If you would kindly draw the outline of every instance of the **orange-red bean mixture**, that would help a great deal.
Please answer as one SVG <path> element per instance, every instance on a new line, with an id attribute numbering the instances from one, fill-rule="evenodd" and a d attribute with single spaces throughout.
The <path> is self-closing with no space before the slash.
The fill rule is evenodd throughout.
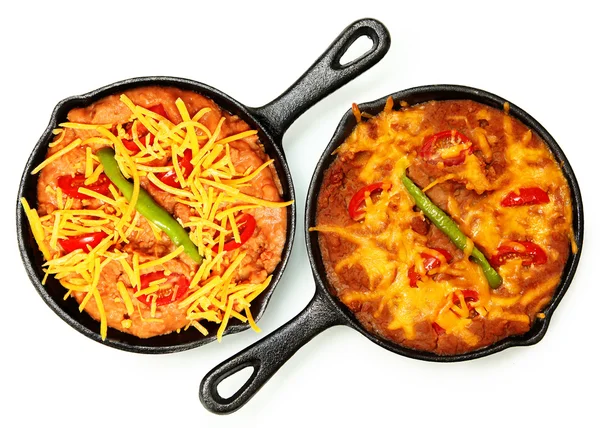
<path id="1" fill-rule="evenodd" d="M 99 329 L 104 338 L 110 327 L 145 338 L 193 327 L 207 335 L 206 323 L 220 323 L 217 336 L 220 340 L 231 316 L 258 329 L 250 312 L 250 304 L 269 284 L 272 272 L 280 261 L 286 237 L 286 207 L 293 201 L 281 201 L 281 186 L 272 162 L 265 153 L 255 130 L 238 117 L 225 112 L 211 100 L 194 92 L 167 87 L 142 87 L 104 98 L 86 107 L 73 109 L 68 114 L 68 121 L 57 128 L 45 161 L 33 171 L 39 175 L 37 201 L 22 201 L 38 245 L 46 260 L 44 267 L 47 276 L 54 275 L 65 288 L 65 298 L 75 298 L 82 309 L 100 322 Z M 138 212 L 135 205 L 144 190 L 183 227 L 198 250 L 195 261 L 182 245 L 177 246 L 166 233 Z M 121 173 L 134 185 L 130 200 L 108 178 L 96 153 L 104 147 L 112 148 Z"/>
<path id="2" fill-rule="evenodd" d="M 395 110 L 391 98 L 382 112 L 374 117 L 363 115 L 353 106 L 360 123 L 334 154 L 336 158 L 325 174 L 318 200 L 316 225 L 313 230 L 318 231 L 320 246 L 329 281 L 340 300 L 351 309 L 366 329 L 407 347 L 447 355 L 463 353 L 489 345 L 505 337 L 527 332 L 552 298 L 570 251 L 578 251 L 573 241 L 571 200 L 568 184 L 550 151 L 536 134 L 508 114 L 509 106 L 501 111 L 470 101 L 434 101 L 412 106 L 405 103 Z M 468 238 L 466 248 L 460 251 L 415 205 L 415 201 L 402 183 L 404 173 L 419 186 L 434 203 L 451 217 Z M 476 246 L 502 277 L 502 285 L 496 289 L 490 287 L 481 268 L 468 257 Z"/>

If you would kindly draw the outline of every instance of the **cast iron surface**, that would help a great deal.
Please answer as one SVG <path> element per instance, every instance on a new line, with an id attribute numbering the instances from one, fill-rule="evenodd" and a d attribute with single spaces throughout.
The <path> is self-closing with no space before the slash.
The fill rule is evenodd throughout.
<path id="1" fill-rule="evenodd" d="M 334 325 L 346 325 L 357 330 L 373 342 L 397 354 L 416 359 L 435 362 L 455 362 L 475 359 L 495 353 L 510 347 L 531 345 L 540 341 L 546 332 L 552 315 L 573 279 L 580 257 L 583 241 L 583 207 L 580 190 L 572 168 L 557 143 L 541 124 L 523 110 L 509 102 L 511 115 L 521 121 L 541 137 L 562 167 L 571 191 L 574 235 L 579 251 L 569 256 L 560 282 L 550 303 L 544 311 L 545 319 L 537 319 L 525 335 L 509 337 L 482 349 L 459 355 L 443 356 L 404 347 L 369 332 L 357 320 L 351 311 L 330 292 L 316 233 L 307 231 L 316 223 L 317 200 L 324 174 L 335 158 L 332 153 L 350 134 L 357 123 L 351 110 L 344 115 L 329 144 L 317 164 L 308 192 L 305 217 L 305 235 L 309 259 L 316 285 L 316 291 L 312 300 L 300 314 L 276 331 L 227 360 L 209 372 L 202 381 L 200 387 L 200 400 L 207 409 L 216 413 L 230 413 L 244 405 L 295 352 L 317 334 Z M 452 100 L 469 99 L 502 110 L 506 100 L 488 92 L 470 87 L 451 85 L 433 85 L 413 88 L 391 94 L 397 108 L 401 100 L 412 105 L 434 100 Z M 224 379 L 250 365 L 255 369 L 245 384 L 232 397 L 222 398 L 217 390 L 218 384 Z M 359 105 L 360 110 L 374 115 L 382 111 L 388 96 L 377 100 Z"/>
<path id="2" fill-rule="evenodd" d="M 192 80 L 174 77 L 140 77 L 114 83 L 81 96 L 70 97 L 58 103 L 51 115 L 50 123 L 33 150 L 24 170 L 20 183 L 16 211 L 18 244 L 26 271 L 36 289 L 48 306 L 66 322 L 84 335 L 105 345 L 132 352 L 157 354 L 177 352 L 197 347 L 215 340 L 218 324 L 207 325 L 209 336 L 204 336 L 194 329 L 147 339 L 142 339 L 109 328 L 106 340 L 102 340 L 99 333 L 99 323 L 84 312 L 80 313 L 75 299 L 64 300 L 65 289 L 53 278 L 48 278 L 46 284 L 42 285 L 44 260 L 34 241 L 25 215 L 19 201 L 23 196 L 35 207 L 38 177 L 31 175 L 31 171 L 44 160 L 48 145 L 53 139 L 52 130 L 67 119 L 67 112 L 73 108 L 86 106 L 108 95 L 120 93 L 129 89 L 152 85 L 176 87 L 197 92 L 211 99 L 224 109 L 239 116 L 249 124 L 251 128 L 256 129 L 267 154 L 272 158 L 282 185 L 284 200 L 295 200 L 293 183 L 282 147 L 282 137 L 289 126 L 306 110 L 380 61 L 390 48 L 390 38 L 387 29 L 378 21 L 371 19 L 362 19 L 348 26 L 307 71 L 279 97 L 266 105 L 258 108 L 247 107 L 215 88 Z M 252 316 L 257 320 L 262 316 L 272 294 L 285 269 L 292 248 L 296 219 L 295 206 L 291 205 L 287 212 L 287 235 L 281 261 L 274 272 L 271 284 L 252 304 Z M 342 65 L 339 60 L 358 37 L 365 35 L 373 41 L 371 49 L 358 58 Z M 249 325 L 233 319 L 226 329 L 225 335 L 249 329 Z"/>

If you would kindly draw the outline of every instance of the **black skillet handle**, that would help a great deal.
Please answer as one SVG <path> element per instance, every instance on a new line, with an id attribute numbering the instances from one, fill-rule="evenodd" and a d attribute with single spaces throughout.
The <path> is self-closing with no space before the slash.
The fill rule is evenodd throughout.
<path id="1" fill-rule="evenodd" d="M 330 303 L 326 301 L 321 292 L 317 290 L 316 294 L 308 305 L 294 318 L 271 334 L 240 352 L 217 366 L 208 373 L 201 382 L 199 394 L 200 400 L 206 409 L 214 413 L 223 414 L 234 412 L 244 405 L 278 370 L 292 355 L 311 339 L 321 332 L 332 326 L 342 324 L 344 321 Z M 222 398 L 217 389 L 218 385 L 225 379 L 247 367 L 253 367 L 253 373 L 243 386 L 229 398 Z"/>
<path id="2" fill-rule="evenodd" d="M 375 19 L 366 18 L 357 21 L 347 27 L 312 66 L 290 87 L 276 99 L 261 107 L 254 109 L 254 113 L 258 116 L 271 132 L 275 141 L 280 143 L 284 133 L 291 124 L 303 113 L 309 108 L 322 99 L 367 70 L 380 61 L 389 49 L 391 41 L 390 34 L 384 25 Z M 341 65 L 340 60 L 352 44 L 361 36 L 367 36 L 374 43 L 369 51 L 345 64 Z"/>

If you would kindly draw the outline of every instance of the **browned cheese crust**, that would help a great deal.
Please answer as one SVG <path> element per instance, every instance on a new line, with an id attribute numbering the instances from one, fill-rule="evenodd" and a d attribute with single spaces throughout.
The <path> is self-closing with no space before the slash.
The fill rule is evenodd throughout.
<path id="1" fill-rule="evenodd" d="M 551 300 L 571 250 L 572 236 L 571 202 L 568 184 L 552 155 L 540 138 L 508 114 L 471 101 L 444 101 L 384 110 L 376 117 L 363 120 L 336 152 L 336 158 L 325 174 L 318 201 L 316 228 L 329 282 L 334 292 L 368 330 L 407 347 L 447 355 L 460 354 L 490 345 L 506 337 L 526 333 Z M 516 242 L 531 242 L 542 248 L 548 259 L 544 264 L 528 264 L 526 257 L 511 256 L 496 267 L 504 283 L 496 291 L 490 288 L 481 270 L 417 209 L 400 180 L 405 172 L 433 201 L 456 221 L 460 228 L 491 261 L 501 246 Z M 455 130 L 469 138 L 472 148 L 463 161 L 449 165 L 421 154 L 421 150 L 428 137 L 447 130 Z M 505 207 L 500 204 L 510 191 L 537 186 L 549 195 L 549 203 Z M 368 196 L 365 218 L 359 221 L 352 220 L 348 209 L 351 198 L 364 186 L 379 182 L 386 183 L 390 188 Z M 429 256 L 443 261 L 430 270 L 424 267 Z M 450 253 L 450 261 L 440 256 L 440 250 Z"/>

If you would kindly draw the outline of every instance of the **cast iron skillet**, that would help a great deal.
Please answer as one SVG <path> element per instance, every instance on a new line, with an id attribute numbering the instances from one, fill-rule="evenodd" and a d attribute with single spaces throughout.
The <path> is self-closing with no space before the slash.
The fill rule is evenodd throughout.
<path id="1" fill-rule="evenodd" d="M 52 131 L 60 123 L 66 121 L 67 112 L 73 108 L 85 106 L 106 96 L 134 88 L 151 85 L 170 86 L 197 92 L 210 98 L 222 108 L 240 117 L 249 124 L 251 128 L 256 129 L 267 154 L 272 158 L 282 185 L 284 200 L 294 200 L 294 190 L 292 180 L 282 147 L 282 135 L 294 121 L 311 106 L 373 66 L 387 53 L 390 45 L 390 35 L 382 23 L 372 19 L 362 19 L 351 24 L 342 32 L 321 56 L 294 84 L 275 100 L 259 108 L 248 107 L 216 89 L 196 81 L 172 77 L 141 77 L 115 83 L 83 95 L 68 98 L 60 102 L 53 111 L 49 125 L 35 147 L 27 163 L 21 179 L 17 204 L 17 232 L 19 248 L 27 272 L 33 284 L 45 302 L 66 322 L 84 335 L 105 345 L 132 352 L 157 354 L 182 351 L 203 345 L 215 339 L 218 325 L 209 325 L 209 336 L 204 336 L 194 329 L 147 339 L 142 339 L 111 329 L 103 342 L 99 334 L 99 324 L 86 313 L 80 313 L 75 299 L 64 300 L 65 289 L 53 278 L 48 278 L 46 285 L 40 283 L 45 274 L 42 270 L 43 258 L 34 241 L 25 215 L 19 202 L 22 197 L 26 197 L 30 204 L 36 201 L 37 176 L 32 176 L 31 171 L 44 160 L 47 148 L 53 137 Z M 295 208 L 292 204 L 287 210 L 287 236 L 280 263 L 274 272 L 271 284 L 252 304 L 252 314 L 255 319 L 261 318 L 276 285 L 281 277 L 290 255 L 295 231 Z M 367 36 L 374 43 L 368 52 L 347 63 L 341 65 L 340 60 L 349 47 L 361 36 Z M 224 334 L 239 332 L 248 328 L 248 324 L 232 320 Z"/>
<path id="2" fill-rule="evenodd" d="M 455 362 L 475 359 L 495 353 L 510 347 L 532 345 L 540 341 L 547 331 L 551 316 L 571 283 L 580 257 L 583 240 L 583 208 L 580 191 L 573 171 L 567 159 L 555 140 L 535 119 L 518 107 L 509 103 L 511 115 L 536 132 L 547 145 L 559 163 L 568 182 L 572 198 L 574 235 L 579 251 L 569 256 L 559 285 L 548 307 L 544 310 L 545 318 L 536 320 L 530 330 L 524 335 L 506 338 L 485 348 L 459 355 L 441 356 L 432 353 L 406 348 L 368 332 L 357 320 L 351 311 L 331 293 L 322 261 L 317 234 L 307 230 L 316 223 L 317 200 L 324 174 L 335 158 L 332 153 L 350 134 L 356 123 L 353 112 L 349 110 L 344 116 L 317 165 L 308 191 L 305 220 L 305 235 L 309 259 L 316 285 L 316 292 L 311 301 L 300 314 L 273 333 L 217 366 L 206 375 L 200 386 L 200 400 L 207 409 L 216 413 L 230 413 L 244 405 L 294 353 L 316 335 L 334 325 L 345 325 L 357 330 L 373 342 L 395 353 L 411 358 L 435 362 Z M 487 92 L 469 87 L 450 85 L 433 85 L 408 89 L 392 94 L 396 108 L 402 100 L 412 105 L 433 100 L 452 100 L 469 99 L 502 110 L 506 100 Z M 217 391 L 218 383 L 245 367 L 253 367 L 253 372 L 247 382 L 229 398 L 223 398 Z M 382 111 L 388 96 L 378 100 L 358 105 L 361 111 L 374 115 Z"/>

